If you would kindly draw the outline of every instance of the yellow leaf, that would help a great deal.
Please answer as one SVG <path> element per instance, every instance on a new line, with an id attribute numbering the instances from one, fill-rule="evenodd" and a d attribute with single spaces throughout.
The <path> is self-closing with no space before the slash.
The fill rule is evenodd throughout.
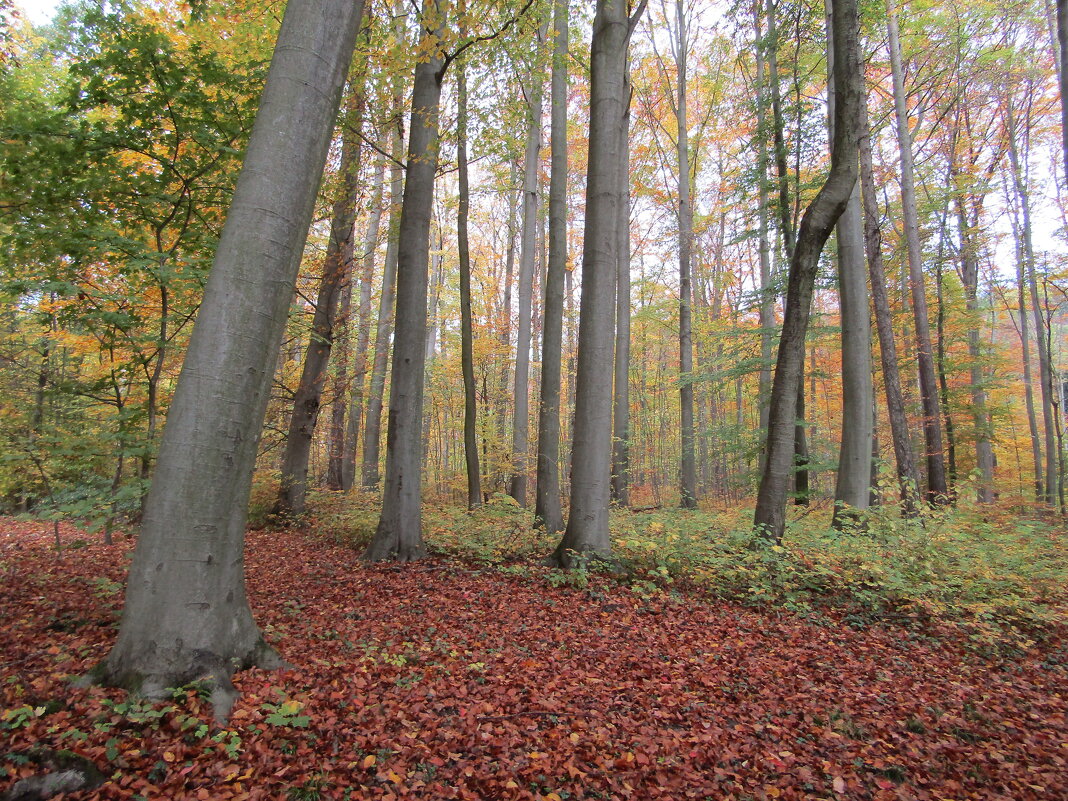
<path id="1" fill-rule="evenodd" d="M 174 753 L 170 751 L 165 751 L 163 755 L 163 760 L 169 763 L 174 762 L 176 758 Z"/>
<path id="2" fill-rule="evenodd" d="M 368 755 L 362 760 L 361 764 L 361 768 L 367 769 L 375 765 L 376 761 L 376 756 L 372 754 L 373 755 Z"/>

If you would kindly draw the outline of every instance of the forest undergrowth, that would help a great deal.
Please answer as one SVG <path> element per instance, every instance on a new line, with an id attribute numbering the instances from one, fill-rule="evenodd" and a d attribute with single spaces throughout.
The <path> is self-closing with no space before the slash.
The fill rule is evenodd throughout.
<path id="1" fill-rule="evenodd" d="M 245 554 L 250 598 L 260 626 L 293 667 L 279 672 L 245 671 L 235 678 L 242 696 L 225 726 L 213 720 L 204 687 L 176 687 L 172 699 L 154 704 L 99 687 L 76 689 L 68 683 L 104 656 L 114 639 L 131 542 L 110 545 L 65 523 L 61 528 L 62 552 L 56 553 L 51 525 L 9 518 L 0 520 L 0 789 L 39 771 L 47 755 L 67 750 L 95 762 L 106 782 L 70 799 L 532 799 L 685 798 L 708 799 L 1068 799 L 1068 641 L 1064 624 L 1064 531 L 1046 523 L 968 507 L 928 520 L 925 527 L 875 517 L 864 535 L 822 532 L 811 513 L 792 526 L 780 552 L 747 541 L 743 510 L 618 512 L 613 519 L 618 564 L 561 572 L 539 565 L 549 542 L 513 504 L 499 498 L 479 512 L 429 507 L 424 521 L 432 558 L 405 567 L 363 564 L 358 550 L 374 526 L 375 512 L 369 500 L 315 496 L 312 513 L 299 528 L 251 532 Z"/>

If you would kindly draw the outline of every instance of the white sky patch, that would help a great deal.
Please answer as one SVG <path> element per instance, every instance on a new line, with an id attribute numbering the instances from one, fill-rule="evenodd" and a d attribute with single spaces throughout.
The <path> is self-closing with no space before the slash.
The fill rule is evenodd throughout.
<path id="1" fill-rule="evenodd" d="M 50 23 L 59 4 L 60 0 L 16 0 L 16 4 L 24 14 L 26 19 L 35 25 L 42 25 Z"/>

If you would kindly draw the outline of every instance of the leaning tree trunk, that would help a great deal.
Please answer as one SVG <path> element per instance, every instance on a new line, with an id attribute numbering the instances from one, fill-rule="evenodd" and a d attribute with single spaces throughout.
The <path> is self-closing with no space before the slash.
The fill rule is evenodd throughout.
<path id="1" fill-rule="evenodd" d="M 785 527 L 785 510 L 789 478 L 793 467 L 795 412 L 804 356 L 805 338 L 819 256 L 834 226 L 848 202 L 857 178 L 858 164 L 858 138 L 863 100 L 862 75 L 859 54 L 859 21 L 856 0 L 838 0 L 834 3 L 832 21 L 835 83 L 837 94 L 830 174 L 817 196 L 804 214 L 790 267 L 783 327 L 771 397 L 766 468 L 761 481 L 754 518 L 754 526 L 758 532 L 777 543 L 781 541 Z"/>
<path id="2" fill-rule="evenodd" d="M 612 441 L 611 419 L 618 210 L 620 201 L 619 160 L 621 156 L 621 126 L 625 112 L 626 94 L 625 72 L 629 29 L 625 0 L 597 0 L 591 45 L 591 93 L 586 215 L 584 236 L 571 479 L 570 514 L 566 531 L 551 559 L 558 564 L 569 567 L 575 553 L 610 558 L 611 548 L 608 522 Z"/>
<path id="3" fill-rule="evenodd" d="M 465 63 L 458 65 L 457 84 L 457 153 L 458 181 L 457 242 L 459 261 L 459 280 L 461 323 L 461 361 L 464 389 L 464 444 L 469 510 L 482 505 L 480 471 L 477 444 L 477 423 L 476 390 L 473 363 L 473 327 L 471 301 L 471 269 L 468 233 L 469 201 L 469 183 L 467 153 L 467 133 L 468 119 Z"/>
<path id="4" fill-rule="evenodd" d="M 526 505 L 528 469 L 529 433 L 529 386 L 533 285 L 536 251 L 536 237 L 539 202 L 538 181 L 540 158 L 542 111 L 542 73 L 537 67 L 532 78 L 527 136 L 524 160 L 521 241 L 518 294 L 518 325 L 514 382 L 514 411 L 512 431 L 512 466 L 509 493 L 521 507 Z M 539 43 L 544 37 L 544 27 L 539 32 Z"/>
<path id="5" fill-rule="evenodd" d="M 697 495 L 694 410 L 692 307 L 692 278 L 693 212 L 691 198 L 691 166 L 688 137 L 687 93 L 687 34 L 684 0 L 676 0 L 676 40 L 673 45 L 677 74 L 677 95 L 675 107 L 677 128 L 678 204 L 679 276 L 680 280 L 679 311 L 681 453 L 680 466 L 680 506 L 685 509 L 697 509 Z"/>
<path id="6" fill-rule="evenodd" d="M 249 608 L 244 581 L 244 534 L 253 467 L 281 339 L 363 5 L 340 0 L 307 0 L 287 6 L 251 138 L 166 424 L 156 470 L 128 580 L 124 610 L 117 640 L 96 677 L 153 696 L 207 675 L 213 678 L 215 715 L 225 719 L 236 695 L 230 678 L 234 670 L 250 666 L 277 667 L 281 661 L 264 640 Z"/>
<path id="7" fill-rule="evenodd" d="M 407 169 L 398 234 L 397 300 L 386 451 L 386 471 L 381 515 L 376 532 L 363 557 L 371 561 L 389 560 L 412 561 L 425 555 L 421 523 L 421 470 L 423 402 L 426 347 L 429 241 L 435 177 L 438 160 L 438 123 L 442 82 L 445 68 L 440 31 L 427 34 L 429 51 L 415 69 Z M 439 18 L 442 13 L 437 0 L 425 0 L 423 16 Z"/>
<path id="8" fill-rule="evenodd" d="M 860 181 L 857 181 L 837 225 L 837 238 L 842 360 L 842 426 L 832 525 L 841 529 L 847 520 L 867 508 L 870 500 L 874 396 L 871 359 L 871 319 L 865 265 Z M 834 47 L 828 50 L 829 133 L 833 141 L 833 113 L 835 101 L 833 71 Z M 828 39 L 830 35 L 832 0 L 826 0 Z M 861 97 L 862 108 L 866 105 L 866 90 Z"/>
<path id="9" fill-rule="evenodd" d="M 302 515 L 305 509 L 308 469 L 313 436 L 319 413 L 333 342 L 339 295 L 346 282 L 350 280 L 353 252 L 352 237 L 357 208 L 358 182 L 362 149 L 360 134 L 364 105 L 363 89 L 354 85 L 351 90 L 351 118 L 344 127 L 343 147 L 340 165 L 341 183 L 332 211 L 331 231 L 313 316 L 312 326 L 299 383 L 294 396 L 286 444 L 281 464 L 281 480 L 275 512 L 285 517 Z"/>
<path id="10" fill-rule="evenodd" d="M 864 235 L 873 307 L 878 335 L 884 388 L 902 502 L 902 514 L 909 519 L 918 515 L 919 494 L 919 476 L 913 454 L 899 372 L 895 338 L 881 250 L 880 215 L 877 203 L 877 192 L 873 175 L 871 136 L 866 104 L 861 106 L 860 159 L 860 175 L 864 213 Z"/>
<path id="11" fill-rule="evenodd" d="M 923 428 L 927 459 L 927 500 L 932 503 L 944 502 L 948 496 L 943 450 L 941 416 L 923 272 L 913 166 L 913 142 L 908 124 L 897 18 L 893 0 L 887 0 L 887 22 L 901 168 L 902 207 L 909 268 L 909 281 L 913 306 L 921 399 L 924 419 Z"/>
<path id="12" fill-rule="evenodd" d="M 549 534 L 556 534 L 564 530 L 560 495 L 559 464 L 562 338 L 563 330 L 564 280 L 566 269 L 567 113 L 568 0 L 554 0 L 554 43 L 550 95 L 550 150 L 548 261 L 545 283 L 541 380 L 541 399 L 539 407 L 537 473 L 535 515 Z"/>

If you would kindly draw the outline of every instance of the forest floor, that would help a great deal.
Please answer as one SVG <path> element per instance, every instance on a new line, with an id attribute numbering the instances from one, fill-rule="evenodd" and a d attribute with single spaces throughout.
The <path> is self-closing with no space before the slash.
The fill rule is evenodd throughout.
<path id="1" fill-rule="evenodd" d="M 235 678 L 242 695 L 226 728 L 216 726 L 200 687 L 179 688 L 171 702 L 149 704 L 103 688 L 74 689 L 68 682 L 105 656 L 115 634 L 131 544 L 124 539 L 112 547 L 64 525 L 64 551 L 57 557 L 50 524 L 0 520 L 0 790 L 38 771 L 43 749 L 70 751 L 92 760 L 107 778 L 99 789 L 66 795 L 67 799 L 657 799 L 1068 799 L 1068 636 L 1056 626 L 1038 643 L 1004 651 L 978 647 L 953 626 L 847 625 L 833 609 L 808 616 L 709 599 L 690 592 L 641 591 L 603 576 L 576 587 L 533 565 L 524 575 L 439 557 L 403 567 L 361 564 L 356 551 L 305 532 L 254 532 L 248 537 L 247 570 L 250 600 L 267 637 L 295 667 L 280 672 L 246 671 Z"/>

